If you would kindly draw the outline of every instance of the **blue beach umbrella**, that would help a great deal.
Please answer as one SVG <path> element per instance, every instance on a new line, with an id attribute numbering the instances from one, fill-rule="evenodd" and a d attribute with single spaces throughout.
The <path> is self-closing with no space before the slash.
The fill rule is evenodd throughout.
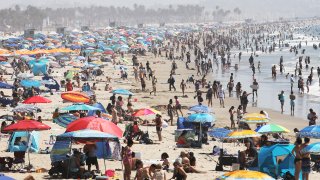
<path id="1" fill-rule="evenodd" d="M 308 126 L 304 128 L 301 130 L 300 131 L 298 134 L 298 136 L 303 137 L 301 138 L 306 137 L 312 138 L 319 139 L 320 139 L 320 125 L 311 125 L 313 126 Z"/>
<path id="2" fill-rule="evenodd" d="M 63 108 L 60 110 L 69 111 L 74 111 L 81 110 L 85 111 L 94 110 L 100 110 L 100 108 L 95 107 L 87 105 L 82 103 L 77 103 L 79 104 L 74 104 Z"/>
<path id="3" fill-rule="evenodd" d="M 209 113 L 213 111 L 207 106 L 203 105 L 196 105 L 191 107 L 190 106 L 189 111 L 193 111 L 199 113 Z"/>
<path id="4" fill-rule="evenodd" d="M 307 153 L 316 154 L 320 154 L 320 142 L 316 142 L 318 143 L 313 143 L 309 145 L 302 149 L 302 153 Z"/>
<path id="5" fill-rule="evenodd" d="M 227 137 L 227 135 L 231 132 L 233 131 L 223 128 L 214 128 L 216 129 L 212 129 L 211 131 L 208 131 L 208 135 L 215 138 L 219 138 L 221 139 Z"/>
<path id="6" fill-rule="evenodd" d="M 60 115 L 59 117 L 53 119 L 53 122 L 61 126 L 62 127 L 66 128 L 68 124 L 77 119 L 79 118 L 71 114 L 62 114 L 64 115 Z"/>
<path id="7" fill-rule="evenodd" d="M 69 132 L 59 135 L 58 137 L 66 138 L 77 139 L 117 139 L 119 138 L 115 136 L 108 133 L 103 132 L 95 130 L 87 129 L 83 129 L 85 130 L 81 130 Z"/>
<path id="8" fill-rule="evenodd" d="M 21 86 L 27 87 L 31 88 L 29 87 L 40 87 L 41 86 L 41 82 L 36 80 L 30 80 L 24 79 L 26 80 L 23 80 L 20 82 Z"/>
<path id="9" fill-rule="evenodd" d="M 128 90 L 124 89 L 117 89 L 110 92 L 114 94 L 129 95 L 135 95 L 133 93 Z"/>
<path id="10" fill-rule="evenodd" d="M 202 123 L 211 122 L 215 121 L 214 117 L 212 115 L 204 113 L 195 113 L 197 114 L 192 114 L 189 116 L 188 117 L 186 120 L 186 122 L 195 122 Z"/>

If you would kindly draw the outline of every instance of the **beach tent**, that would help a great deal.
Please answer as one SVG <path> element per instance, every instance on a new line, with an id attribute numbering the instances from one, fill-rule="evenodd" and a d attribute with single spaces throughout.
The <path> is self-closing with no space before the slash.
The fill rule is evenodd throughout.
<path id="1" fill-rule="evenodd" d="M 33 131 L 29 133 L 25 131 L 17 131 L 13 133 L 9 139 L 8 144 L 8 151 L 11 152 L 22 151 L 26 151 L 27 149 L 27 147 L 28 137 L 30 133 L 31 146 L 30 151 L 33 152 L 38 152 L 39 150 L 39 133 L 35 131 Z M 21 138 L 20 142 L 22 142 L 18 145 L 15 145 L 17 138 Z"/>
<path id="2" fill-rule="evenodd" d="M 294 157 L 291 152 L 294 147 L 294 145 L 288 144 L 275 144 L 275 145 L 263 147 L 261 148 L 259 153 L 258 158 L 259 171 L 262 172 L 266 173 L 273 177 L 283 176 L 286 172 L 290 172 L 293 176 L 294 172 Z"/>
<path id="3" fill-rule="evenodd" d="M 51 89 L 55 89 L 56 91 L 60 90 L 60 86 L 58 82 L 57 83 L 57 79 L 56 81 L 53 77 L 48 76 L 44 76 L 43 78 L 42 76 L 42 80 L 49 80 L 55 83 L 49 84 L 45 84 L 45 88 L 46 87 L 51 90 Z"/>
<path id="4" fill-rule="evenodd" d="M 98 108 L 99 108 L 101 113 L 107 113 L 103 105 L 102 104 L 98 102 L 98 103 L 93 104 L 92 106 Z M 96 115 L 96 111 L 91 110 L 89 111 L 88 112 L 87 116 L 92 116 Z"/>
<path id="5" fill-rule="evenodd" d="M 40 62 L 38 63 L 34 63 L 33 68 L 32 66 L 32 71 L 35 76 L 42 74 L 44 75 L 47 74 L 47 64 Z"/>

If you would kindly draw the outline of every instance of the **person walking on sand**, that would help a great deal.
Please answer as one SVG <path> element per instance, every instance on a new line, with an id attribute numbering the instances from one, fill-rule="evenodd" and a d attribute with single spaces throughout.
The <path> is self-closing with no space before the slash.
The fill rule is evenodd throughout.
<path id="1" fill-rule="evenodd" d="M 285 98 L 284 97 L 284 91 L 281 91 L 280 95 L 279 93 L 278 96 L 278 100 L 280 101 L 281 107 L 281 112 L 283 115 L 284 110 L 283 110 Z"/>
<path id="2" fill-rule="evenodd" d="M 294 79 L 294 75 L 292 74 L 290 78 L 291 91 L 293 91 Z"/>
<path id="3" fill-rule="evenodd" d="M 180 84 L 180 87 L 182 91 L 184 97 L 185 93 L 184 95 L 185 91 L 186 87 L 187 87 L 185 82 L 183 78 Z"/>
<path id="4" fill-rule="evenodd" d="M 228 90 L 229 94 L 229 97 L 232 97 L 232 92 L 234 87 L 234 83 L 233 80 L 230 80 L 227 85 Z"/>
<path id="5" fill-rule="evenodd" d="M 290 98 L 290 102 L 291 116 L 295 116 L 294 115 L 295 101 L 296 97 L 293 92 L 292 90 L 291 93 L 289 97 Z"/>
<path id="6" fill-rule="evenodd" d="M 156 90 L 157 88 L 156 87 L 157 79 L 154 74 L 152 77 L 152 91 L 150 92 L 150 96 L 153 92 L 154 94 L 155 97 L 156 95 Z"/>
<path id="7" fill-rule="evenodd" d="M 211 86 L 210 86 L 207 92 L 206 97 L 208 101 L 208 107 L 212 106 L 211 107 L 214 105 L 213 104 L 212 100 L 213 98 L 213 90 Z"/>
<path id="8" fill-rule="evenodd" d="M 252 90 L 253 100 L 254 100 L 255 95 L 254 97 L 255 93 L 257 98 L 258 96 L 257 92 L 259 88 L 259 85 L 256 79 L 254 77 L 252 85 L 251 88 L 252 86 Z"/>
<path id="9" fill-rule="evenodd" d="M 169 117 L 169 121 L 171 122 L 171 127 L 173 124 L 173 102 L 171 98 L 169 101 L 169 104 L 167 106 L 167 113 Z"/>
<path id="10" fill-rule="evenodd" d="M 220 107 L 221 107 L 225 108 L 224 102 L 225 94 L 224 90 L 222 86 L 223 85 L 220 85 L 218 91 L 218 95 L 220 103 Z"/>
<path id="11" fill-rule="evenodd" d="M 132 152 L 131 148 L 133 144 L 133 141 L 130 139 L 128 139 L 127 142 L 127 146 L 123 148 L 122 153 L 121 151 L 122 157 L 122 159 L 124 167 L 124 180 L 128 180 L 132 179 L 129 177 L 131 176 L 132 164 L 133 156 L 132 158 L 133 150 Z"/>
<path id="12" fill-rule="evenodd" d="M 176 91 L 175 84 L 174 86 L 175 80 L 174 78 L 171 73 L 170 76 L 168 80 L 169 86 L 169 91 L 171 91 L 172 86 L 174 90 L 175 91 Z"/>

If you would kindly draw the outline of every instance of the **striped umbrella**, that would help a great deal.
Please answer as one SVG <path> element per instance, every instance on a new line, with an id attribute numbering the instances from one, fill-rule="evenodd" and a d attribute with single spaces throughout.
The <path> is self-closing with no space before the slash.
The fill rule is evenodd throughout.
<path id="1" fill-rule="evenodd" d="M 77 119 L 79 118 L 71 114 L 64 114 L 62 115 L 61 115 L 58 117 L 54 119 L 53 118 L 53 122 L 61 126 L 62 127 L 66 128 L 68 124 Z"/>
<path id="2" fill-rule="evenodd" d="M 286 133 L 291 132 L 288 129 L 280 125 L 274 124 L 269 124 L 265 125 L 258 129 L 260 130 L 256 131 L 263 134 L 266 133 Z"/>
<path id="3" fill-rule="evenodd" d="M 234 131 L 228 134 L 226 138 L 229 139 L 239 139 L 251 137 L 259 137 L 262 135 L 254 131 L 250 130 L 240 130 L 238 131 Z"/>
<path id="4" fill-rule="evenodd" d="M 275 179 L 268 175 L 267 174 L 256 171 L 240 170 L 236 170 L 238 171 L 234 171 L 226 173 L 221 176 L 215 179 L 218 180 L 273 180 Z"/>
<path id="5" fill-rule="evenodd" d="M 298 134 L 300 137 L 307 137 L 311 138 L 320 139 L 320 125 L 311 125 L 313 126 L 308 126 L 304 128 L 301 130 L 300 131 Z"/>
<path id="6" fill-rule="evenodd" d="M 248 114 L 245 114 L 241 120 L 239 121 L 244 122 L 245 122 L 249 124 L 252 123 L 250 124 L 254 123 L 252 124 L 257 123 L 265 123 L 269 122 L 269 117 L 268 119 L 265 115 L 257 113 L 252 113 Z"/>

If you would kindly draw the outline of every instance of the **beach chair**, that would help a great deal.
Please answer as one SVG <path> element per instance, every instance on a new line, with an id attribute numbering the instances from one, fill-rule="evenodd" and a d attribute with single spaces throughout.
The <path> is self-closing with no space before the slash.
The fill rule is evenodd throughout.
<path id="1" fill-rule="evenodd" d="M 11 170 L 19 170 L 24 168 L 25 166 L 25 151 L 17 151 L 15 152 L 14 153 L 14 158 L 12 164 Z"/>

